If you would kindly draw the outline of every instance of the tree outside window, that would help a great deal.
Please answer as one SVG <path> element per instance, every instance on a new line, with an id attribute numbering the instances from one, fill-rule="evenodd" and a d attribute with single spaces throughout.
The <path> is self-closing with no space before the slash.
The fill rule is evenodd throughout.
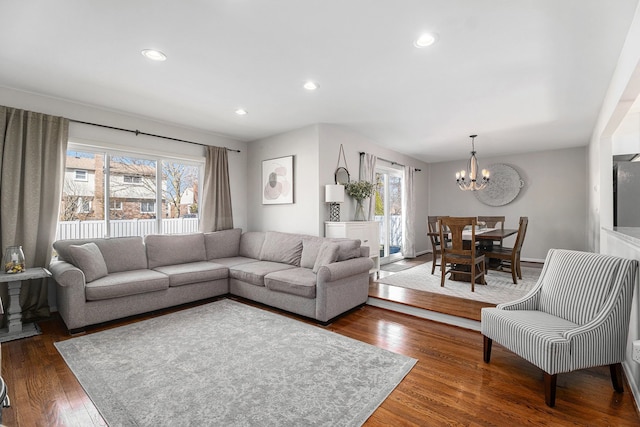
<path id="1" fill-rule="evenodd" d="M 198 200 L 199 178 L 202 171 L 203 163 L 192 163 L 171 159 L 155 159 L 144 156 L 116 154 L 110 155 L 108 165 L 106 161 L 108 150 L 96 153 L 70 149 L 67 153 L 65 173 L 59 219 L 63 222 L 76 221 L 105 221 L 104 225 L 84 236 L 84 230 L 88 227 L 80 227 L 73 233 L 73 238 L 90 237 L 108 235 L 143 235 L 162 232 L 172 233 L 193 232 L 198 230 Z M 189 219 L 190 223 L 174 221 L 181 218 Z M 59 235 L 63 237 L 60 230 L 67 230 L 70 225 L 59 229 Z"/>

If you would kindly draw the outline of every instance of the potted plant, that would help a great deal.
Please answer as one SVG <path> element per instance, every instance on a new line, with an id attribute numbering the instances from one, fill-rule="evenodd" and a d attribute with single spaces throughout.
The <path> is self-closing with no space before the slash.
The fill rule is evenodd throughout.
<path id="1" fill-rule="evenodd" d="M 356 208 L 355 221 L 363 221 L 367 219 L 364 212 L 363 203 L 362 205 L 363 200 L 369 198 L 374 194 L 376 190 L 376 186 L 372 183 L 364 180 L 360 180 L 349 183 L 345 185 L 345 190 L 347 194 L 355 199 L 357 203 Z"/>

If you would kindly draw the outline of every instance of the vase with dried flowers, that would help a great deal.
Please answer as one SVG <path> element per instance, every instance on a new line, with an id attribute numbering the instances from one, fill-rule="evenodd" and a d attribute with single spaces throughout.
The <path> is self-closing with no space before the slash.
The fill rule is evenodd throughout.
<path id="1" fill-rule="evenodd" d="M 364 200 L 370 197 L 375 193 L 376 187 L 373 183 L 364 180 L 360 180 L 349 183 L 345 185 L 345 190 L 347 194 L 355 199 L 357 203 L 356 208 L 355 221 L 363 221 L 367 219 L 364 212 L 363 201 Z"/>

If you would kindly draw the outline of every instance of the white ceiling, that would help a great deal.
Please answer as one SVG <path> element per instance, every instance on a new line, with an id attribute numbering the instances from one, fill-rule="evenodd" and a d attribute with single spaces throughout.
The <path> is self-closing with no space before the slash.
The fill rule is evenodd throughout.
<path id="1" fill-rule="evenodd" d="M 248 141 L 316 123 L 331 123 L 344 125 L 386 147 L 429 162 L 466 158 L 471 145 L 468 135 L 477 132 L 476 146 L 479 157 L 587 145 L 638 1 L 630 0 L 191 0 L 172 1 L 0 0 L 0 86 L 38 93 L 213 132 Z M 440 40 L 430 48 L 416 50 L 412 41 L 423 31 L 437 32 Z M 155 64 L 139 54 L 144 48 L 160 49 L 169 59 Z M 306 79 L 318 80 L 320 89 L 311 93 L 301 88 Z M 238 117 L 233 110 L 244 107 L 250 114 Z"/>

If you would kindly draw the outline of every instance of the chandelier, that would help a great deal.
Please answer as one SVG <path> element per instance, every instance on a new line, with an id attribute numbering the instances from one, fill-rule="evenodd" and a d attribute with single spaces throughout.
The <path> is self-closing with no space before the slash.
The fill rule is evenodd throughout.
<path id="1" fill-rule="evenodd" d="M 474 145 L 474 139 L 478 135 L 470 135 L 472 142 L 472 147 L 471 156 L 468 163 L 466 171 L 462 170 L 456 173 L 456 181 L 460 189 L 464 191 L 472 191 L 481 190 L 485 188 L 489 182 L 489 178 L 490 174 L 488 170 L 484 169 L 481 171 L 482 177 L 479 182 L 477 176 L 479 168 Z M 468 176 L 468 180 L 465 178 Z"/>

